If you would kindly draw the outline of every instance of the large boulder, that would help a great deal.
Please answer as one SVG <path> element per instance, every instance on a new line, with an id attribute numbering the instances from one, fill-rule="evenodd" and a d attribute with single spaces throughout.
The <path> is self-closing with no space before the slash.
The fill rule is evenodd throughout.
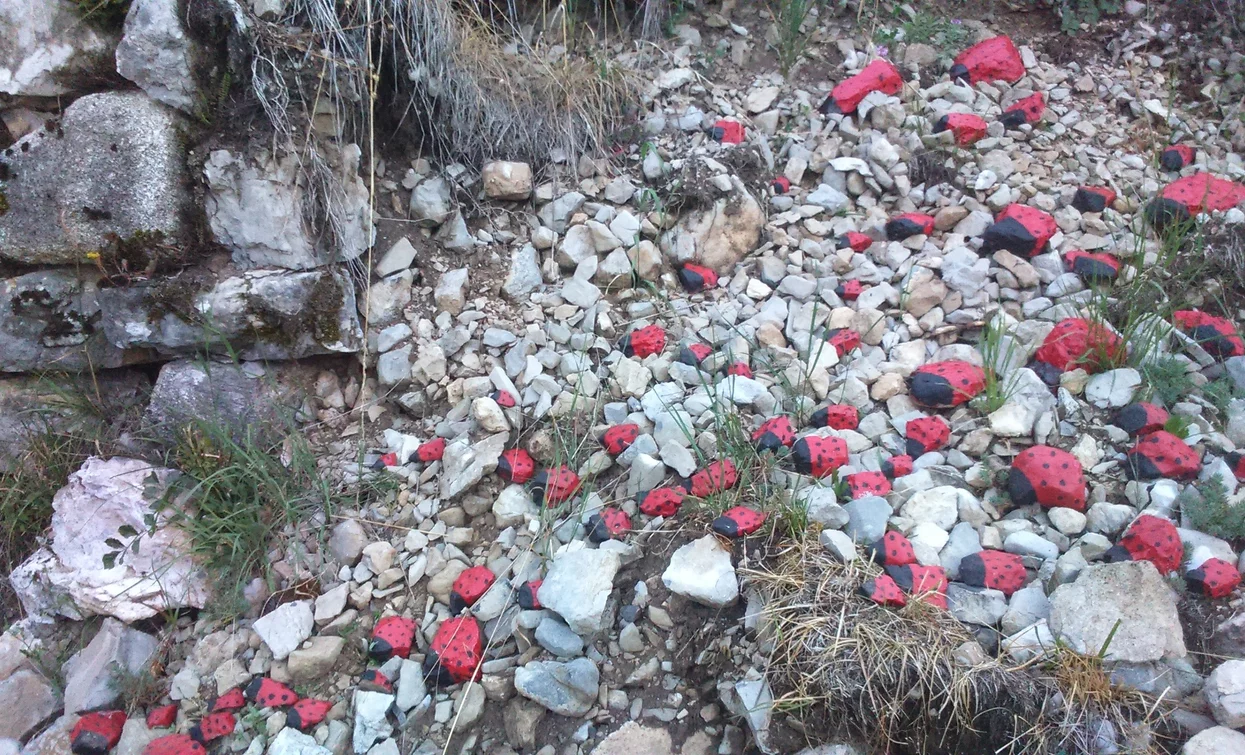
<path id="1" fill-rule="evenodd" d="M 197 100 L 197 90 L 192 70 L 193 46 L 183 27 L 178 0 L 132 0 L 124 25 L 123 36 L 116 50 L 116 71 L 136 84 L 154 99 L 188 113 L 194 113 Z"/>
<path id="2" fill-rule="evenodd" d="M 107 62 L 116 43 L 115 35 L 101 30 L 96 25 L 85 23 L 76 3 L 69 0 L 0 0 L 0 93 L 17 96 L 52 97 L 70 92 L 76 76 L 109 69 Z"/>
<path id="3" fill-rule="evenodd" d="M 1106 660 L 1137 663 L 1154 662 L 1166 658 L 1183 658 L 1186 653 L 1182 627 L 1177 611 L 1175 593 L 1149 561 L 1095 564 L 1083 570 L 1074 582 L 1061 585 L 1052 593 L 1049 626 L 1056 637 L 1078 652 L 1096 655 L 1102 652 Z"/>
<path id="4" fill-rule="evenodd" d="M 693 262 L 712 268 L 722 274 L 731 273 L 738 262 L 758 246 L 765 223 L 765 215 L 760 205 L 738 177 L 731 176 L 731 192 L 708 208 L 690 213 L 682 219 L 676 227 L 661 237 L 661 249 L 666 258 L 673 264 Z"/>
<path id="5" fill-rule="evenodd" d="M 169 609 L 205 606 L 211 592 L 208 578 L 191 557 L 186 533 L 168 523 L 170 511 L 157 511 L 156 505 L 177 472 L 137 459 L 92 457 L 70 476 L 65 487 L 54 496 L 50 546 L 41 548 L 10 574 L 10 581 L 28 616 L 63 615 L 77 620 L 89 615 L 109 615 L 127 623 L 147 619 Z M 127 525 L 143 535 L 138 552 L 129 552 L 108 567 L 105 559 L 117 549 L 106 541 L 119 537 L 121 527 Z M 149 533 L 148 519 L 155 515 L 156 528 Z"/>
<path id="6" fill-rule="evenodd" d="M 103 253 L 98 264 L 110 275 L 122 271 L 122 260 L 113 258 L 116 246 L 150 239 L 181 239 L 182 216 L 189 199 L 179 132 L 181 121 L 175 112 L 137 92 L 111 92 L 81 97 L 66 109 L 56 130 L 42 129 L 23 138 L 0 158 L 0 169 L 8 211 L 0 214 L 0 258 L 25 265 L 88 265 L 89 253 Z M 141 273 L 146 263 L 125 259 L 129 273 Z"/>
<path id="7" fill-rule="evenodd" d="M 354 260 L 372 244 L 374 237 L 367 187 L 358 173 L 361 151 L 353 143 L 328 154 L 335 172 L 334 189 L 324 198 L 335 218 L 323 232 L 308 221 L 317 214 L 297 154 L 274 155 L 257 149 L 254 155 L 236 155 L 226 150 L 213 150 L 203 170 L 208 187 L 205 208 L 210 226 L 217 240 L 232 252 L 234 263 L 243 268 L 271 266 L 303 271 L 332 262 Z"/>

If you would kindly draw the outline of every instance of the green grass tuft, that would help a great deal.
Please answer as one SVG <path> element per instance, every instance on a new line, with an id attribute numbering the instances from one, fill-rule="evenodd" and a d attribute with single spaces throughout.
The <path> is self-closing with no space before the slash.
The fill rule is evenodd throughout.
<path id="1" fill-rule="evenodd" d="M 1245 539 L 1245 506 L 1235 505 L 1229 502 L 1223 486 L 1215 479 L 1188 489 L 1180 499 L 1183 513 L 1189 526 L 1204 533 L 1226 540 L 1238 540 Z"/>
<path id="2" fill-rule="evenodd" d="M 1151 360 L 1140 367 L 1144 390 L 1151 401 L 1157 399 L 1164 407 L 1170 407 L 1190 393 L 1194 387 L 1183 361 L 1170 356 Z"/>

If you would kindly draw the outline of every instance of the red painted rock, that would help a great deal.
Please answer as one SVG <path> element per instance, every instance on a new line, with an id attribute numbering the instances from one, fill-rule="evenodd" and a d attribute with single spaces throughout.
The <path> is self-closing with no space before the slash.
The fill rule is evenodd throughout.
<path id="1" fill-rule="evenodd" d="M 851 498 L 856 499 L 869 496 L 884 496 L 891 492 L 892 487 L 890 481 L 882 471 L 865 471 L 847 475 L 846 481 Z"/>
<path id="2" fill-rule="evenodd" d="M 1223 598 L 1230 594 L 1241 583 L 1241 575 L 1235 566 L 1230 562 L 1216 558 L 1209 558 L 1195 569 L 1189 570 L 1185 576 L 1186 583 L 1191 590 L 1206 597 L 1213 599 Z"/>
<path id="3" fill-rule="evenodd" d="M 1232 452 L 1225 455 L 1225 459 L 1232 469 L 1234 475 L 1239 480 L 1245 480 L 1245 455 L 1236 452 Z"/>
<path id="4" fill-rule="evenodd" d="M 838 437 L 806 436 L 796 441 L 792 449 L 792 458 L 796 472 L 819 478 L 830 475 L 848 462 L 848 449 L 846 441 Z"/>
<path id="5" fill-rule="evenodd" d="M 1194 216 L 1206 211 L 1225 211 L 1245 201 L 1245 186 L 1207 173 L 1199 173 L 1176 180 L 1162 190 L 1159 196 L 1146 207 L 1146 219 L 1160 231 L 1171 224 L 1187 222 Z"/>
<path id="6" fill-rule="evenodd" d="M 375 691 L 390 694 L 394 691 L 393 682 L 379 669 L 371 668 L 365 670 L 361 676 L 358 688 L 365 691 Z"/>
<path id="7" fill-rule="evenodd" d="M 946 595 L 948 584 L 945 570 L 940 566 L 927 566 L 913 563 L 904 565 L 889 565 L 885 567 L 886 572 L 902 590 L 913 596 L 922 596 L 922 599 L 930 604 L 943 609 L 947 608 Z"/>
<path id="8" fill-rule="evenodd" d="M 1083 368 L 1091 374 L 1113 365 L 1124 353 L 1124 345 L 1120 337 L 1100 323 L 1093 323 L 1081 318 L 1069 318 L 1059 322 L 1048 334 L 1034 356 L 1034 361 L 1047 365 L 1057 373 Z"/>
<path id="9" fill-rule="evenodd" d="M 999 118 L 1000 122 L 1004 124 L 1005 128 L 1011 130 L 1017 129 L 1026 123 L 1033 124 L 1040 122 L 1045 110 L 1045 102 L 1044 95 L 1039 92 L 1024 98 L 1007 107 Z"/>
<path id="10" fill-rule="evenodd" d="M 581 481 L 577 474 L 564 464 L 558 467 L 542 470 L 533 480 L 533 498 L 538 503 L 544 502 L 547 506 L 552 507 L 564 502 L 573 496 L 580 489 Z"/>
<path id="11" fill-rule="evenodd" d="M 390 452 L 380 456 L 372 466 L 372 468 L 378 471 L 385 469 L 387 467 L 392 467 L 398 465 L 399 461 L 396 453 Z"/>
<path id="12" fill-rule="evenodd" d="M 641 512 L 648 516 L 669 518 L 677 514 L 687 494 L 682 488 L 674 488 L 662 487 L 638 494 L 638 506 Z"/>
<path id="13" fill-rule="evenodd" d="M 791 183 L 789 179 L 784 176 L 778 176 L 771 181 L 770 185 L 775 194 L 786 194 L 790 189 Z"/>
<path id="14" fill-rule="evenodd" d="M 859 424 L 859 412 L 855 406 L 844 404 L 834 404 L 817 410 L 810 416 L 810 424 L 814 427 L 824 427 L 839 430 L 855 430 Z"/>
<path id="15" fill-rule="evenodd" d="M 1112 420 L 1113 424 L 1131 435 L 1143 435 L 1164 429 L 1169 419 L 1169 415 L 1166 410 L 1151 403 L 1145 402 L 1136 402 L 1123 407 L 1116 412 Z"/>
<path id="16" fill-rule="evenodd" d="M 900 532 L 892 530 L 885 533 L 883 537 L 868 546 L 867 553 L 880 566 L 913 564 L 917 562 L 913 547 L 909 539 Z"/>
<path id="17" fill-rule="evenodd" d="M 827 342 L 834 347 L 839 357 L 842 357 L 851 351 L 860 347 L 861 343 L 860 334 L 855 330 L 851 328 L 836 328 L 828 331 L 826 335 Z"/>
<path id="18" fill-rule="evenodd" d="M 534 476 L 536 467 L 534 459 L 525 449 L 510 449 L 503 452 L 500 456 L 496 472 L 504 480 L 511 483 L 522 484 L 530 480 Z"/>
<path id="19" fill-rule="evenodd" d="M 871 92 L 878 91 L 891 95 L 898 93 L 903 87 L 903 79 L 898 70 L 888 60 L 876 59 L 868 64 L 863 70 L 838 84 L 819 108 L 823 114 L 845 114 L 854 112 L 862 100 Z"/>
<path id="20" fill-rule="evenodd" d="M 245 688 L 245 695 L 248 700 L 260 708 L 281 707 L 291 705 L 298 700 L 298 695 L 286 685 L 268 677 L 259 677 L 252 680 Z"/>
<path id="21" fill-rule="evenodd" d="M 204 745 L 229 735 L 233 733 L 236 727 L 236 719 L 232 713 L 223 712 L 206 715 L 188 731 L 192 739 Z"/>
<path id="22" fill-rule="evenodd" d="M 710 135 L 715 141 L 729 145 L 742 143 L 745 137 L 745 131 L 743 125 L 737 121 L 725 119 L 720 119 L 710 128 Z"/>
<path id="23" fill-rule="evenodd" d="M 1069 452 L 1049 446 L 1040 445 L 1027 448 L 1014 458 L 1009 475 L 1008 490 L 1012 502 L 1022 507 L 1036 503 L 1045 508 L 1063 507 L 1082 512 L 1086 509 L 1087 487 L 1081 463 Z"/>
<path id="24" fill-rule="evenodd" d="M 754 377 L 753 372 L 749 365 L 744 362 L 734 362 L 727 366 L 726 371 L 726 375 L 731 376 L 733 375 L 750 378 Z"/>
<path id="25" fill-rule="evenodd" d="M 710 268 L 704 266 L 688 263 L 678 269 L 678 276 L 680 283 L 687 292 L 695 293 L 716 287 L 718 283 L 718 274 Z"/>
<path id="26" fill-rule="evenodd" d="M 1072 207 L 1083 213 L 1101 213 L 1115 201 L 1117 195 L 1112 189 L 1105 187 L 1090 186 L 1078 188 L 1073 198 Z"/>
<path id="27" fill-rule="evenodd" d="M 1023 587 L 1027 578 L 1022 559 L 1019 555 L 996 550 L 983 550 L 964 557 L 960 561 L 957 580 L 969 586 L 999 590 L 1009 597 L 1015 592 Z"/>
<path id="28" fill-rule="evenodd" d="M 938 450 L 946 444 L 950 437 L 950 427 L 941 417 L 931 416 L 913 419 L 907 423 L 905 431 L 907 441 L 906 450 L 909 456 L 916 458 L 926 453 Z"/>
<path id="29" fill-rule="evenodd" d="M 907 600 L 905 594 L 890 576 L 882 575 L 874 579 L 864 582 L 861 588 L 862 594 L 876 603 L 883 606 L 901 607 L 906 605 Z"/>
<path id="30" fill-rule="evenodd" d="M 912 236 L 921 234 L 928 235 L 933 233 L 935 220 L 933 216 L 927 214 L 911 212 L 899 215 L 887 222 L 884 228 L 889 241 L 902 241 Z"/>
<path id="31" fill-rule="evenodd" d="M 759 530 L 764 523 L 766 518 L 765 513 L 746 507 L 738 506 L 727 510 L 713 521 L 711 527 L 714 533 L 730 538 L 743 537 L 754 533 Z"/>
<path id="32" fill-rule="evenodd" d="M 490 396 L 501 408 L 514 408 L 518 403 L 515 397 L 511 392 L 504 390 L 496 390 Z"/>
<path id="33" fill-rule="evenodd" d="M 409 657 L 417 628 L 416 620 L 395 616 L 389 616 L 380 619 L 373 628 L 368 650 L 369 657 L 377 663 L 383 663 L 393 657 L 405 658 Z M 451 595 L 451 607 L 456 611 L 462 608 L 454 608 L 454 601 Z"/>
<path id="34" fill-rule="evenodd" d="M 187 734 L 172 734 L 155 739 L 145 746 L 142 755 L 206 755 L 206 750 L 203 745 L 197 742 Z"/>
<path id="35" fill-rule="evenodd" d="M 1201 468 L 1200 457 L 1181 438 L 1167 431 L 1159 430 L 1148 434 L 1140 438 L 1132 450 L 1126 455 L 1125 472 L 1129 478 L 1143 480 L 1166 478 L 1183 481 L 1195 479 Z"/>
<path id="36" fill-rule="evenodd" d="M 209 707 L 209 712 L 227 712 L 239 710 L 245 707 L 247 701 L 241 688 L 233 688 L 216 698 Z"/>
<path id="37" fill-rule="evenodd" d="M 1104 554 L 1103 559 L 1108 562 L 1137 561 L 1145 560 L 1152 562 L 1161 574 L 1168 574 L 1179 568 L 1183 559 L 1183 545 L 1175 526 L 1168 520 L 1148 514 L 1141 514 L 1128 528 L 1118 543 Z"/>
<path id="38" fill-rule="evenodd" d="M 424 663 L 425 675 L 436 685 L 445 686 L 467 682 L 475 677 L 483 658 L 484 646 L 482 629 L 477 619 L 473 615 L 444 620 L 434 636 Z"/>
<path id="39" fill-rule="evenodd" d="M 939 118 L 934 127 L 934 133 L 939 133 L 950 130 L 954 136 L 957 146 L 970 146 L 986 136 L 988 124 L 985 120 L 976 114 L 962 113 L 949 113 Z"/>
<path id="40" fill-rule="evenodd" d="M 982 82 L 1003 81 L 1014 83 L 1024 76 L 1026 71 L 1019 52 L 1012 40 L 1006 36 L 998 36 L 979 43 L 962 52 L 954 60 L 950 72 L 952 80 L 963 79 L 974 85 Z"/>
<path id="41" fill-rule="evenodd" d="M 935 408 L 948 408 L 965 403 L 977 395 L 986 387 L 986 376 L 981 367 L 957 359 L 921 365 L 907 378 L 910 396 L 914 402 L 921 406 Z"/>
<path id="42" fill-rule="evenodd" d="M 712 351 L 711 347 L 702 343 L 693 343 L 681 347 L 678 361 L 691 366 L 698 366 Z"/>
<path id="43" fill-rule="evenodd" d="M 866 251 L 873 243 L 873 238 L 866 234 L 858 232 L 852 231 L 836 238 L 836 245 L 838 249 L 849 248 L 858 253 Z"/>
<path id="44" fill-rule="evenodd" d="M 641 434 L 639 425 L 632 423 L 628 423 L 614 426 L 606 430 L 602 437 L 601 441 L 604 448 L 611 456 L 616 456 L 627 450 Z"/>
<path id="45" fill-rule="evenodd" d="M 913 461 L 912 457 L 905 454 L 893 456 L 885 460 L 881 464 L 881 471 L 889 478 L 893 479 L 905 476 L 912 473 L 913 469 Z"/>
<path id="46" fill-rule="evenodd" d="M 835 288 L 835 293 L 845 301 L 855 301 L 867 288 L 858 280 L 850 280 L 842 283 Z"/>
<path id="47" fill-rule="evenodd" d="M 666 332 L 661 326 L 653 324 L 635 330 L 623 337 L 618 346 L 625 356 L 643 358 L 659 353 L 665 348 L 666 340 Z"/>
<path id="48" fill-rule="evenodd" d="M 97 711 L 84 714 L 73 727 L 70 734 L 71 752 L 75 755 L 104 755 L 118 744 L 127 717 L 123 711 Z"/>
<path id="49" fill-rule="evenodd" d="M 146 724 L 149 729 L 167 728 L 172 726 L 175 722 L 179 706 L 175 703 L 157 707 L 150 710 L 146 718 Z"/>
<path id="50" fill-rule="evenodd" d="M 710 463 L 704 468 L 696 472 L 690 479 L 690 492 L 694 497 L 702 498 L 734 487 L 738 480 L 737 470 L 733 462 L 727 458 Z"/>
<path id="51" fill-rule="evenodd" d="M 1091 253 L 1080 250 L 1071 250 L 1064 255 L 1064 261 L 1066 269 L 1082 278 L 1087 283 L 1107 283 L 1117 278 L 1120 267 L 1120 261 L 1108 253 Z"/>
<path id="52" fill-rule="evenodd" d="M 446 445 L 445 439 L 441 438 L 436 438 L 420 445 L 412 455 L 408 462 L 430 463 L 442 459 Z"/>
<path id="53" fill-rule="evenodd" d="M 1037 208 L 1019 204 L 1010 204 L 996 218 L 995 223 L 988 227 L 983 236 L 982 255 L 1001 250 L 1007 250 L 1023 258 L 1030 258 L 1046 251 L 1050 240 L 1059 229 L 1052 215 Z"/>
<path id="54" fill-rule="evenodd" d="M 1224 318 L 1193 310 L 1176 311 L 1173 317 L 1177 327 L 1184 331 L 1211 355 L 1221 360 L 1238 356 L 1245 356 L 1245 344 L 1232 322 Z"/>
<path id="55" fill-rule="evenodd" d="M 779 416 L 768 419 L 752 433 L 751 439 L 759 451 L 767 451 L 776 452 L 785 447 L 791 446 L 795 441 L 795 430 L 788 416 Z"/>
<path id="56" fill-rule="evenodd" d="M 486 566 L 481 565 L 466 569 L 456 578 L 452 586 L 449 603 L 451 612 L 458 613 L 465 609 L 473 606 L 492 587 L 496 580 L 495 574 Z"/>
<path id="57" fill-rule="evenodd" d="M 613 506 L 607 507 L 591 515 L 586 525 L 588 537 L 593 542 L 600 543 L 612 539 L 620 539 L 632 530 L 632 526 L 629 514 Z"/>
<path id="58" fill-rule="evenodd" d="M 1160 164 L 1163 169 L 1172 172 L 1177 172 L 1196 161 L 1196 151 L 1188 145 L 1173 145 L 1164 149 L 1160 156 Z"/>
<path id="59" fill-rule="evenodd" d="M 516 593 L 516 601 L 522 610 L 541 610 L 543 607 L 539 599 L 539 588 L 544 580 L 534 580 L 526 583 L 519 587 Z"/>
<path id="60" fill-rule="evenodd" d="M 286 718 L 287 725 L 300 730 L 305 731 L 314 727 L 325 720 L 333 704 L 328 701 L 310 698 L 306 698 L 299 701 L 287 711 Z"/>

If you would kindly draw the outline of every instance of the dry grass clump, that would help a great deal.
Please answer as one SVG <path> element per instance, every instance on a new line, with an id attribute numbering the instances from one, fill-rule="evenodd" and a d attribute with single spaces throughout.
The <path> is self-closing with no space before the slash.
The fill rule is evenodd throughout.
<path id="1" fill-rule="evenodd" d="M 915 599 L 902 609 L 880 607 L 857 592 L 864 581 L 882 572 L 876 565 L 859 559 L 846 566 L 833 560 L 811 535 L 779 555 L 769 569 L 748 575 L 767 595 L 766 617 L 773 628 L 774 650 L 768 671 L 777 709 L 787 712 L 806 733 L 825 743 L 840 738 L 859 738 L 871 742 L 879 753 L 1097 753 L 1104 738 L 1114 738 L 1127 753 L 1159 753 L 1156 732 L 1163 722 L 1163 707 L 1143 694 L 1113 685 L 1098 658 L 1081 655 L 1061 647 L 1051 648 L 1046 657 L 1018 667 L 993 658 L 968 664 L 957 650 L 973 638 L 969 631 L 948 613 Z"/>

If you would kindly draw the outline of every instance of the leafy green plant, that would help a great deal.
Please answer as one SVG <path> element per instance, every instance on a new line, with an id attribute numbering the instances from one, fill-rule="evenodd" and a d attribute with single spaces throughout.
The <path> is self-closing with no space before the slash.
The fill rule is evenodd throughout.
<path id="1" fill-rule="evenodd" d="M 1098 23 L 1103 16 L 1117 13 L 1122 10 L 1123 3 L 1119 0 L 1061 0 L 1057 7 L 1062 20 L 1062 27 L 1064 31 L 1069 33 L 1077 31 L 1082 24 L 1092 26 Z"/>
<path id="2" fill-rule="evenodd" d="M 818 0 L 774 0 L 768 4 L 774 22 L 775 38 L 774 46 L 780 70 L 786 77 L 810 44 L 810 35 L 800 32 L 802 27 Z"/>
<path id="3" fill-rule="evenodd" d="M 1152 399 L 1157 399 L 1163 406 L 1170 407 L 1192 391 L 1193 384 L 1182 360 L 1169 356 L 1149 360 L 1142 364 L 1140 368 L 1146 395 Z"/>
<path id="4" fill-rule="evenodd" d="M 928 44 L 936 48 L 942 57 L 952 57 L 970 45 L 973 37 L 972 31 L 960 23 L 958 19 L 951 19 L 923 10 L 918 10 L 912 18 L 896 27 L 882 27 L 873 35 L 876 44 L 887 45 L 901 41 L 908 44 Z"/>
<path id="5" fill-rule="evenodd" d="M 1235 505 L 1229 502 L 1224 486 L 1216 478 L 1190 487 L 1180 499 L 1183 514 L 1190 526 L 1194 529 L 1225 540 L 1236 540 L 1245 539 L 1245 506 Z"/>

